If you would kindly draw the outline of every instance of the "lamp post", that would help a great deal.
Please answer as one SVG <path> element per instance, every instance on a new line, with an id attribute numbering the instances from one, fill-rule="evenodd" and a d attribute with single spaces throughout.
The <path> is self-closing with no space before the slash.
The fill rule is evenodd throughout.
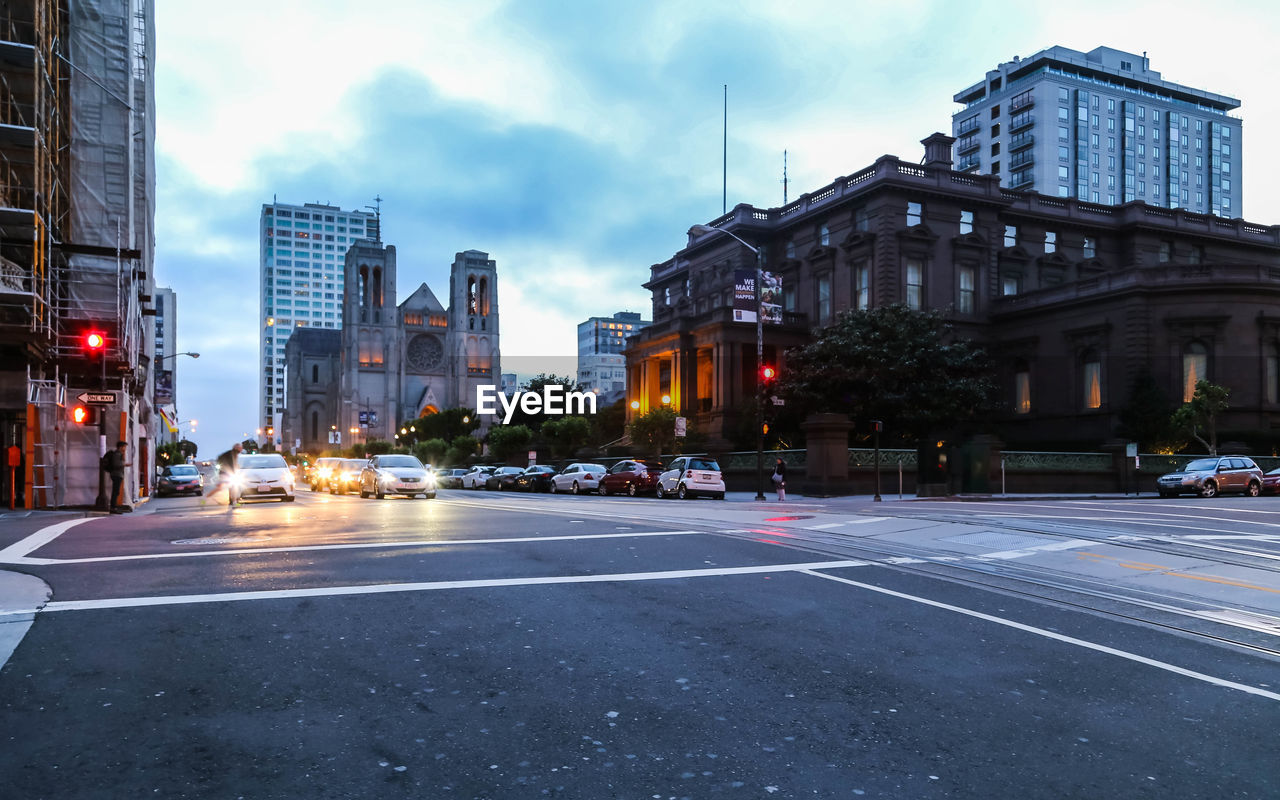
<path id="1" fill-rule="evenodd" d="M 696 223 L 688 229 L 689 236 L 697 236 L 717 232 L 727 235 L 749 249 L 756 257 L 754 288 L 756 308 L 756 376 L 757 380 L 756 395 L 756 418 L 755 423 L 757 438 L 756 468 L 757 476 L 757 493 L 754 500 L 764 501 L 763 441 L 763 393 L 764 387 L 761 371 L 763 364 L 763 320 L 762 305 L 763 253 L 761 249 L 750 244 L 730 231 Z"/>

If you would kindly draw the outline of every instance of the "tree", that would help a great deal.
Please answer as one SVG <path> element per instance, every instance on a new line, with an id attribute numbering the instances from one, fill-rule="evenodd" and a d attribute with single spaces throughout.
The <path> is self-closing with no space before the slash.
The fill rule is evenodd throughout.
<path id="1" fill-rule="evenodd" d="M 521 391 L 542 395 L 544 387 L 551 384 L 557 384 L 564 387 L 564 392 L 559 395 L 563 398 L 570 392 L 586 392 L 587 390 L 570 377 L 563 377 L 553 374 L 541 373 L 535 377 L 522 384 Z M 534 414 L 530 414 L 517 407 L 514 411 L 508 425 L 523 425 L 533 431 L 537 431 L 548 421 L 557 417 L 541 412 Z"/>
<path id="2" fill-rule="evenodd" d="M 410 432 L 401 438 L 414 442 L 438 438 L 450 443 L 455 437 L 468 435 L 480 425 L 475 410 L 467 408 L 449 408 L 437 413 L 404 421 L 397 429 L 402 428 Z"/>
<path id="3" fill-rule="evenodd" d="M 578 416 L 567 416 L 545 422 L 540 430 L 543 441 L 547 443 L 556 456 L 562 458 L 568 458 L 589 442 L 591 435 L 591 422 L 584 417 Z"/>
<path id="4" fill-rule="evenodd" d="M 937 311 L 916 311 L 900 304 L 862 311 L 844 312 L 810 344 L 789 352 L 780 387 L 787 401 L 806 412 L 844 412 L 859 420 L 884 420 L 886 429 L 916 440 L 930 435 L 935 428 L 975 419 L 991 410 L 995 389 L 990 362 L 982 348 L 954 336 L 950 325 Z"/>
<path id="5" fill-rule="evenodd" d="M 1228 408 L 1229 389 L 1200 379 L 1196 384 L 1193 398 L 1174 412 L 1170 420 L 1171 424 L 1176 430 L 1185 431 L 1207 448 L 1208 454 L 1217 455 L 1216 421 L 1219 414 Z M 1208 435 L 1207 441 L 1202 435 L 1201 431 Z"/>
<path id="6" fill-rule="evenodd" d="M 488 439 L 490 452 L 494 459 L 500 461 L 506 461 L 514 455 L 527 450 L 534 433 L 527 427 L 523 425 L 502 425 L 493 427 L 489 432 Z"/>
<path id="7" fill-rule="evenodd" d="M 440 464 L 449 448 L 449 444 L 442 438 L 432 438 L 417 443 L 413 448 L 413 454 L 423 462 L 429 464 Z"/>
<path id="8" fill-rule="evenodd" d="M 674 429 L 676 416 L 675 412 L 668 408 L 656 408 L 646 413 L 635 417 L 630 424 L 629 430 L 632 441 L 647 455 L 655 456 L 671 451 L 675 441 Z"/>
<path id="9" fill-rule="evenodd" d="M 453 439 L 445 457 L 446 463 L 456 466 L 462 466 L 478 452 L 479 442 L 472 436 L 458 436 Z"/>
<path id="10" fill-rule="evenodd" d="M 626 402 L 623 398 L 612 404 L 599 408 L 596 415 L 591 419 L 592 431 L 592 439 L 599 447 L 623 437 L 626 431 Z"/>

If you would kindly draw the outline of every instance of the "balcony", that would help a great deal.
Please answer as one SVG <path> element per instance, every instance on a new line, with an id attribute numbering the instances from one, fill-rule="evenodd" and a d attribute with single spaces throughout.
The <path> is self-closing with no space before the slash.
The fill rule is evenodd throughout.
<path id="1" fill-rule="evenodd" d="M 1035 121 L 1034 116 L 1028 112 L 1013 117 L 1010 122 L 1009 131 L 1014 132 L 1033 126 Z"/>
<path id="2" fill-rule="evenodd" d="M 962 172 L 968 171 L 976 168 L 981 165 L 981 161 L 980 156 L 975 154 L 961 159 L 956 166 L 956 170 Z"/>
<path id="3" fill-rule="evenodd" d="M 1012 137 L 1009 142 L 1007 150 L 1011 153 L 1030 147 L 1034 144 L 1035 139 L 1033 134 L 1028 133 Z"/>
<path id="4" fill-rule="evenodd" d="M 1034 176 L 1030 170 L 1022 172 L 1014 173 L 1011 177 L 1010 188 L 1017 189 L 1028 189 L 1032 187 L 1034 183 Z"/>
<path id="5" fill-rule="evenodd" d="M 977 115 L 961 122 L 956 130 L 956 135 L 960 137 L 978 130 L 980 125 Z"/>
<path id="6" fill-rule="evenodd" d="M 978 150 L 982 144 L 977 137 L 967 137 L 959 141 L 956 147 L 956 151 L 957 155 L 961 155 Z"/>
<path id="7" fill-rule="evenodd" d="M 1026 91 L 1016 96 L 1010 101 L 1009 108 L 1010 112 L 1015 112 L 1034 105 L 1034 94 L 1030 91 Z"/>
<path id="8" fill-rule="evenodd" d="M 1010 169 L 1016 169 L 1020 167 L 1033 164 L 1035 160 L 1034 151 L 1027 150 L 1019 153 L 1012 158 L 1009 162 Z"/>

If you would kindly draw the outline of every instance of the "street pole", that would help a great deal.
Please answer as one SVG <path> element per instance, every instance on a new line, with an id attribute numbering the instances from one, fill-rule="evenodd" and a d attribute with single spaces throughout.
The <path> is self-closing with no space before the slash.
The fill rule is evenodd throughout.
<path id="1" fill-rule="evenodd" d="M 878 502 L 882 502 L 881 491 L 881 476 L 880 463 L 879 434 L 882 424 L 880 420 L 873 421 L 874 429 L 874 453 L 875 475 L 875 493 L 872 501 Z"/>
<path id="2" fill-rule="evenodd" d="M 757 385 L 756 422 L 757 442 L 756 465 L 758 491 L 755 500 L 764 502 L 763 439 L 764 389 L 763 368 L 763 324 L 762 287 L 764 251 L 762 247 L 757 252 L 754 288 L 756 311 L 757 344 L 756 351 L 757 358 L 756 365 Z"/>

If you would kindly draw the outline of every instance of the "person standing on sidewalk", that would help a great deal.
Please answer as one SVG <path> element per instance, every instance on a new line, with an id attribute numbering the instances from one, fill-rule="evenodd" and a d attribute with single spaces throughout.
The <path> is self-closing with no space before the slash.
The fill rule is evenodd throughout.
<path id="1" fill-rule="evenodd" d="M 785 489 L 786 467 L 782 459 L 778 458 L 776 461 L 775 469 L 771 477 L 776 489 L 778 501 L 785 501 Z"/>
<path id="2" fill-rule="evenodd" d="M 105 454 L 101 461 L 101 467 L 111 480 L 111 491 L 107 505 L 112 513 L 122 513 L 127 509 L 127 505 L 118 502 L 125 475 L 127 442 L 118 440 L 114 449 Z"/>

